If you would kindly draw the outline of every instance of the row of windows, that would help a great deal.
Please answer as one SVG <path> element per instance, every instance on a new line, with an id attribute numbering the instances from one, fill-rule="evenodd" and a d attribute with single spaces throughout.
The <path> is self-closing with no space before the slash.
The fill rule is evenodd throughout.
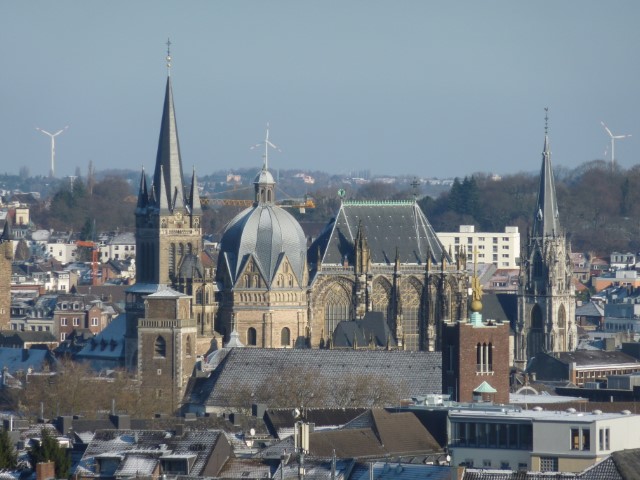
<path id="1" fill-rule="evenodd" d="M 284 327 L 281 332 L 280 341 L 280 345 L 284 347 L 290 346 L 291 342 L 291 338 L 290 329 L 286 327 Z M 257 330 L 251 326 L 247 331 L 247 346 L 257 346 Z"/>
<path id="2" fill-rule="evenodd" d="M 501 424 L 477 422 L 454 422 L 451 424 L 452 430 L 452 447 L 500 448 L 505 449 L 531 450 L 533 442 L 533 433 L 531 424 Z"/>
<path id="3" fill-rule="evenodd" d="M 61 317 L 63 318 L 60 318 L 60 326 L 68 326 L 68 321 L 69 319 L 65 317 Z M 99 320 L 97 317 L 93 317 L 92 319 L 91 317 L 91 326 L 98 326 L 99 324 Z M 80 320 L 77 316 L 72 319 L 72 325 L 75 326 L 80 326 Z"/>
<path id="4" fill-rule="evenodd" d="M 455 244 L 459 244 L 461 240 L 461 237 L 454 237 L 454 240 Z M 473 241 L 473 237 L 467 237 L 467 243 L 472 245 Z M 505 242 L 509 242 L 511 238 L 507 237 L 501 237 L 501 240 Z M 492 242 L 495 244 L 499 243 L 498 242 L 498 237 L 492 237 Z M 486 241 L 486 237 L 478 237 L 478 241 L 482 242 Z"/>

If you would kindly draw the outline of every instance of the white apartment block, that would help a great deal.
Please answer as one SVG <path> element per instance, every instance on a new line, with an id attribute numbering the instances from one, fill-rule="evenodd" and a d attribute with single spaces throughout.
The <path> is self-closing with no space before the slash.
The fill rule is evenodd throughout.
<path id="1" fill-rule="evenodd" d="M 135 250 L 136 242 L 134 233 L 127 232 L 125 233 L 121 233 L 110 239 L 102 245 L 99 246 L 99 259 L 103 264 L 111 260 L 124 260 L 131 257 L 135 257 Z"/>
<path id="2" fill-rule="evenodd" d="M 465 247 L 467 255 L 467 261 L 473 261 L 474 251 L 478 254 L 477 262 L 483 264 L 492 264 L 501 269 L 512 269 L 519 268 L 520 256 L 520 234 L 517 226 L 506 226 L 504 232 L 499 233 L 491 232 L 476 232 L 474 225 L 461 225 L 458 232 L 438 232 L 437 236 L 447 251 L 451 250 L 455 254 L 458 247 Z"/>
<path id="3" fill-rule="evenodd" d="M 53 242 L 49 242 L 47 245 L 47 253 L 49 257 L 52 257 L 59 262 L 66 265 L 67 264 L 75 261 L 76 257 L 77 246 L 75 243 Z"/>
<path id="4" fill-rule="evenodd" d="M 490 409 L 454 409 L 449 412 L 449 449 L 452 465 L 463 465 L 484 468 L 534 471 L 539 472 L 579 472 L 603 459 L 615 451 L 640 447 L 640 415 L 633 415 L 628 411 L 617 413 L 603 413 L 597 409 L 592 412 L 580 412 L 570 408 L 565 411 L 543 411 L 538 407 L 531 410 L 522 410 L 509 407 L 497 408 Z"/>

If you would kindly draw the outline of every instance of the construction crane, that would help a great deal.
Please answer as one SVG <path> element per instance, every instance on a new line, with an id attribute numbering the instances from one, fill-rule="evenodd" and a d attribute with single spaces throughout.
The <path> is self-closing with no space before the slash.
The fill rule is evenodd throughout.
<path id="1" fill-rule="evenodd" d="M 253 205 L 255 201 L 248 199 L 216 199 L 205 197 L 201 197 L 201 205 L 208 205 L 236 206 L 245 207 L 249 207 Z M 277 206 L 284 208 L 298 208 L 301 213 L 305 213 L 305 209 L 311 209 L 315 208 L 315 203 L 313 199 L 309 197 L 302 199 L 286 199 L 277 203 Z"/>
<path id="2" fill-rule="evenodd" d="M 98 246 L 95 242 L 91 241 L 77 241 L 75 246 L 79 247 L 90 248 L 91 250 L 91 268 L 92 286 L 96 286 L 98 278 L 97 274 L 98 252 Z"/>

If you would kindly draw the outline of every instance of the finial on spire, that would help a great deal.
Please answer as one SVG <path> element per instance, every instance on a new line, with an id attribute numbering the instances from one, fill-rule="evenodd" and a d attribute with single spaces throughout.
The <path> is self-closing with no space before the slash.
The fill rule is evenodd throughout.
<path id="1" fill-rule="evenodd" d="M 547 107 L 544 108 L 545 112 L 545 137 L 548 133 L 548 121 L 549 119 L 548 114 L 549 108 Z"/>
<path id="2" fill-rule="evenodd" d="M 171 62 L 172 58 L 171 56 L 170 49 L 171 43 L 169 37 L 166 42 L 167 48 L 166 62 L 167 68 L 167 72 L 168 76 L 170 76 L 171 70 Z"/>

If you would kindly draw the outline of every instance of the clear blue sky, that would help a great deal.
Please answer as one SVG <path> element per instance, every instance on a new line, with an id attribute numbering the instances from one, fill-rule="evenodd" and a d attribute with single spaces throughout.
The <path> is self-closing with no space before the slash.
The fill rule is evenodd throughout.
<path id="1" fill-rule="evenodd" d="M 48 174 L 50 140 L 34 127 L 52 131 L 71 125 L 57 140 L 57 174 L 69 175 L 79 166 L 84 174 L 90 159 L 98 169 L 153 167 L 166 77 L 165 54 L 167 37 L 172 37 L 172 77 L 184 169 L 194 165 L 201 176 L 219 169 L 260 166 L 260 154 L 247 148 L 262 139 L 266 122 L 271 122 L 271 139 L 283 149 L 269 157 L 273 168 L 317 169 L 338 173 L 367 168 L 377 174 L 408 174 L 426 176 L 462 176 L 476 171 L 502 173 L 538 170 L 543 140 L 545 106 L 550 107 L 550 133 L 554 164 L 571 168 L 602 156 L 610 142 L 599 121 L 604 120 L 614 133 L 635 135 L 616 144 L 616 159 L 627 168 L 640 161 L 640 27 L 640 4 L 637 0 L 449 1 L 409 0 L 235 1 L 93 1 L 80 0 L 0 1 L 0 136 L 2 172 L 16 173 L 25 164 L 33 174 Z"/>

